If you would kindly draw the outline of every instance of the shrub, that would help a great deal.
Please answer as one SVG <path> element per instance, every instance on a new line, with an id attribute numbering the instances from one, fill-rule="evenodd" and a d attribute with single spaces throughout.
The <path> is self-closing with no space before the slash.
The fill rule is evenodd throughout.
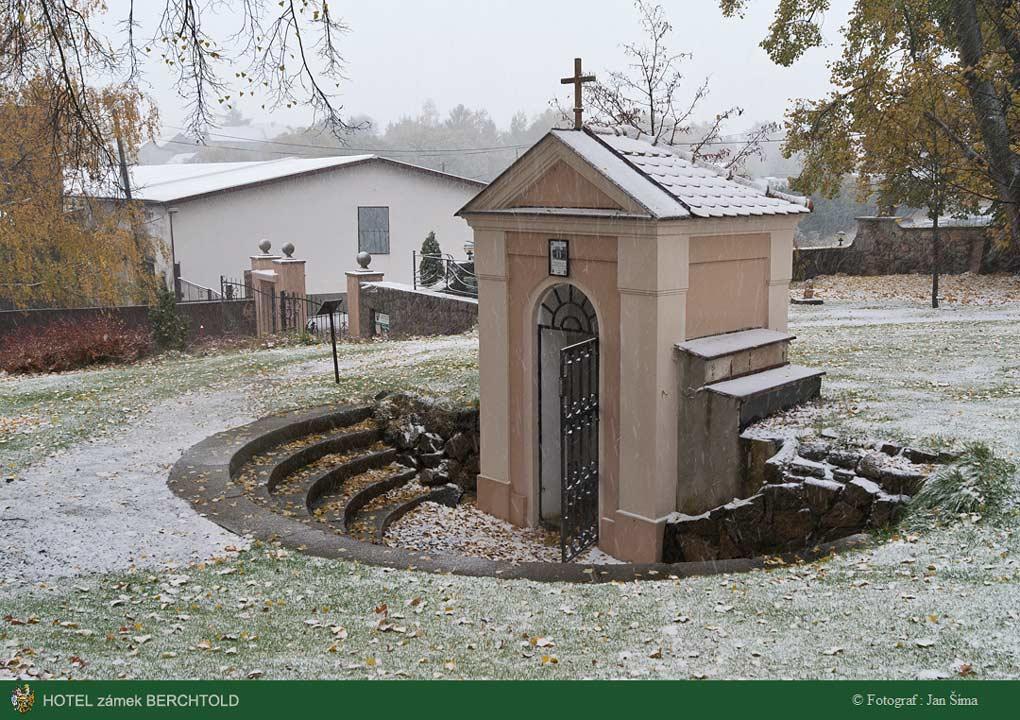
<path id="1" fill-rule="evenodd" d="M 967 447 L 959 461 L 941 468 L 929 478 L 911 503 L 912 511 L 955 514 L 967 513 L 998 514 L 1004 511 L 1016 492 L 1014 479 L 1017 469 L 1012 463 L 997 457 L 985 444 L 975 443 Z"/>
<path id="2" fill-rule="evenodd" d="M 6 336 L 0 343 L 0 369 L 12 373 L 57 372 L 76 369 L 98 364 L 135 361 L 151 351 L 151 340 L 145 331 L 128 327 L 121 321 L 106 315 L 79 321 L 60 320 L 25 332 Z"/>
<path id="3" fill-rule="evenodd" d="M 156 303 L 149 309 L 149 316 L 153 340 L 158 350 L 184 350 L 187 341 L 188 321 L 177 312 L 176 300 L 173 293 L 162 286 L 157 292 Z"/>
<path id="4" fill-rule="evenodd" d="M 441 249 L 434 232 L 430 232 L 426 237 L 421 246 L 421 259 L 419 265 L 419 279 L 421 284 L 428 286 L 433 285 L 441 279 L 443 274 L 443 262 L 441 258 Z"/>

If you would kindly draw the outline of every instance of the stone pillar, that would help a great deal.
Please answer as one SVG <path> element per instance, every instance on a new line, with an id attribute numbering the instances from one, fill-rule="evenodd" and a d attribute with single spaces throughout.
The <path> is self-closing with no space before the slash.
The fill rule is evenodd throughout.
<path id="1" fill-rule="evenodd" d="M 687 236 L 656 236 L 652 237 L 620 237 L 618 257 L 618 285 L 621 303 L 620 345 L 621 349 L 619 509 L 616 514 L 610 552 L 621 559 L 633 562 L 654 562 L 660 560 L 665 519 L 675 508 L 678 470 L 677 463 L 677 438 L 679 409 L 678 368 L 673 348 L 685 335 L 686 298 L 689 274 L 689 242 Z"/>
<path id="2" fill-rule="evenodd" d="M 478 509 L 511 522 L 510 442 L 509 309 L 506 238 L 504 231 L 475 230 L 475 269 L 479 286 L 478 323 L 479 334 L 480 472 L 477 478 Z"/>
<path id="3" fill-rule="evenodd" d="M 277 276 L 276 288 L 279 298 L 282 293 L 286 293 L 288 308 L 287 316 L 289 321 L 294 323 L 292 329 L 304 328 L 308 314 L 305 267 L 306 261 L 287 257 L 274 260 L 272 264 Z M 278 313 L 280 308 L 278 299 Z"/>
<path id="4" fill-rule="evenodd" d="M 358 259 L 361 269 L 346 272 L 347 293 L 348 337 L 355 338 L 369 337 L 370 333 L 364 332 L 371 320 L 369 317 L 362 317 L 363 312 L 366 313 L 370 310 L 362 305 L 361 290 L 362 283 L 382 281 L 385 274 L 367 269 L 372 257 L 367 253 L 359 253 Z"/>
<path id="5" fill-rule="evenodd" d="M 261 254 L 250 256 L 251 269 L 249 275 L 254 293 L 254 301 L 257 335 L 260 337 L 274 333 L 278 323 L 275 300 L 277 291 L 276 285 L 277 273 L 273 263 L 280 260 L 282 256 L 269 253 L 271 246 L 268 240 L 263 240 L 260 244 Z"/>

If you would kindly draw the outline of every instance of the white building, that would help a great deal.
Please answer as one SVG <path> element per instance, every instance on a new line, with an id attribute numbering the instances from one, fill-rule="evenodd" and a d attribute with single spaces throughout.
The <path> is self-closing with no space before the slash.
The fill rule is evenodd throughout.
<path id="1" fill-rule="evenodd" d="M 295 257 L 306 260 L 308 293 L 343 292 L 345 271 L 355 268 L 355 256 L 363 249 L 373 254 L 371 269 L 385 273 L 387 280 L 412 284 L 412 250 L 419 250 L 426 235 L 434 230 L 443 252 L 463 260 L 465 243 L 473 239 L 468 225 L 453 214 L 484 187 L 484 183 L 372 155 L 307 159 L 291 158 L 260 162 L 133 166 L 131 172 L 133 198 L 146 204 L 149 233 L 163 240 L 173 261 L 179 262 L 183 279 L 218 291 L 220 275 L 239 279 L 262 239 L 270 240 L 274 254 L 288 242 L 296 245 Z M 171 276 L 169 267 L 157 267 Z"/>

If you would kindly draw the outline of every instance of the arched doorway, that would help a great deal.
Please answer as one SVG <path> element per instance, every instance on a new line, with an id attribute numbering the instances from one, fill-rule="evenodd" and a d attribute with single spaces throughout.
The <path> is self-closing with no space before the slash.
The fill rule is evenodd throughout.
<path id="1" fill-rule="evenodd" d="M 540 297 L 538 311 L 539 459 L 539 519 L 544 526 L 560 529 L 563 560 L 569 561 L 598 541 L 599 441 L 599 352 L 597 315 L 588 297 L 574 285 L 563 283 L 551 287 Z"/>

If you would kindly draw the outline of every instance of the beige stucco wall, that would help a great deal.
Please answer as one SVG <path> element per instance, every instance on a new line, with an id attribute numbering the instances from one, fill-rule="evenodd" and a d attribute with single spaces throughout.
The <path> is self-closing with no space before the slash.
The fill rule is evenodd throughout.
<path id="1" fill-rule="evenodd" d="M 589 298 L 598 316 L 600 339 L 600 387 L 619 387 L 619 297 L 616 290 L 617 274 L 616 263 L 617 239 L 609 236 L 570 235 L 558 231 L 554 234 L 510 232 L 505 235 L 507 251 L 510 367 L 509 372 L 509 474 L 510 480 L 509 519 L 517 525 L 535 525 L 538 520 L 537 500 L 539 493 L 538 456 L 537 318 L 538 302 L 548 288 L 562 282 L 572 283 Z M 618 487 L 619 395 L 609 394 L 601 397 L 600 418 L 600 517 L 611 517 L 617 507 Z M 570 239 L 570 279 L 548 277 L 548 240 L 551 236 Z"/>
<path id="2" fill-rule="evenodd" d="M 427 233 L 434 230 L 443 252 L 464 259 L 464 244 L 473 237 L 468 224 L 453 214 L 478 192 L 478 186 L 375 163 L 272 182 L 165 205 L 150 205 L 148 229 L 164 243 L 169 254 L 170 234 L 167 206 L 178 208 L 172 222 L 176 257 L 187 280 L 218 290 L 220 275 L 239 279 L 260 239 L 269 239 L 276 253 L 289 241 L 296 246 L 295 256 L 307 260 L 307 291 L 311 293 L 344 292 L 344 271 L 354 268 L 358 245 L 358 206 L 388 206 L 390 210 L 390 254 L 374 254 L 371 269 L 383 273 L 387 280 L 412 284 L 412 250 L 419 250 Z"/>
<path id="3" fill-rule="evenodd" d="M 686 315 L 686 339 L 690 339 L 751 328 L 768 327 L 768 298 L 770 235 L 763 232 L 746 235 L 694 236 L 690 237 L 690 282 Z"/>

